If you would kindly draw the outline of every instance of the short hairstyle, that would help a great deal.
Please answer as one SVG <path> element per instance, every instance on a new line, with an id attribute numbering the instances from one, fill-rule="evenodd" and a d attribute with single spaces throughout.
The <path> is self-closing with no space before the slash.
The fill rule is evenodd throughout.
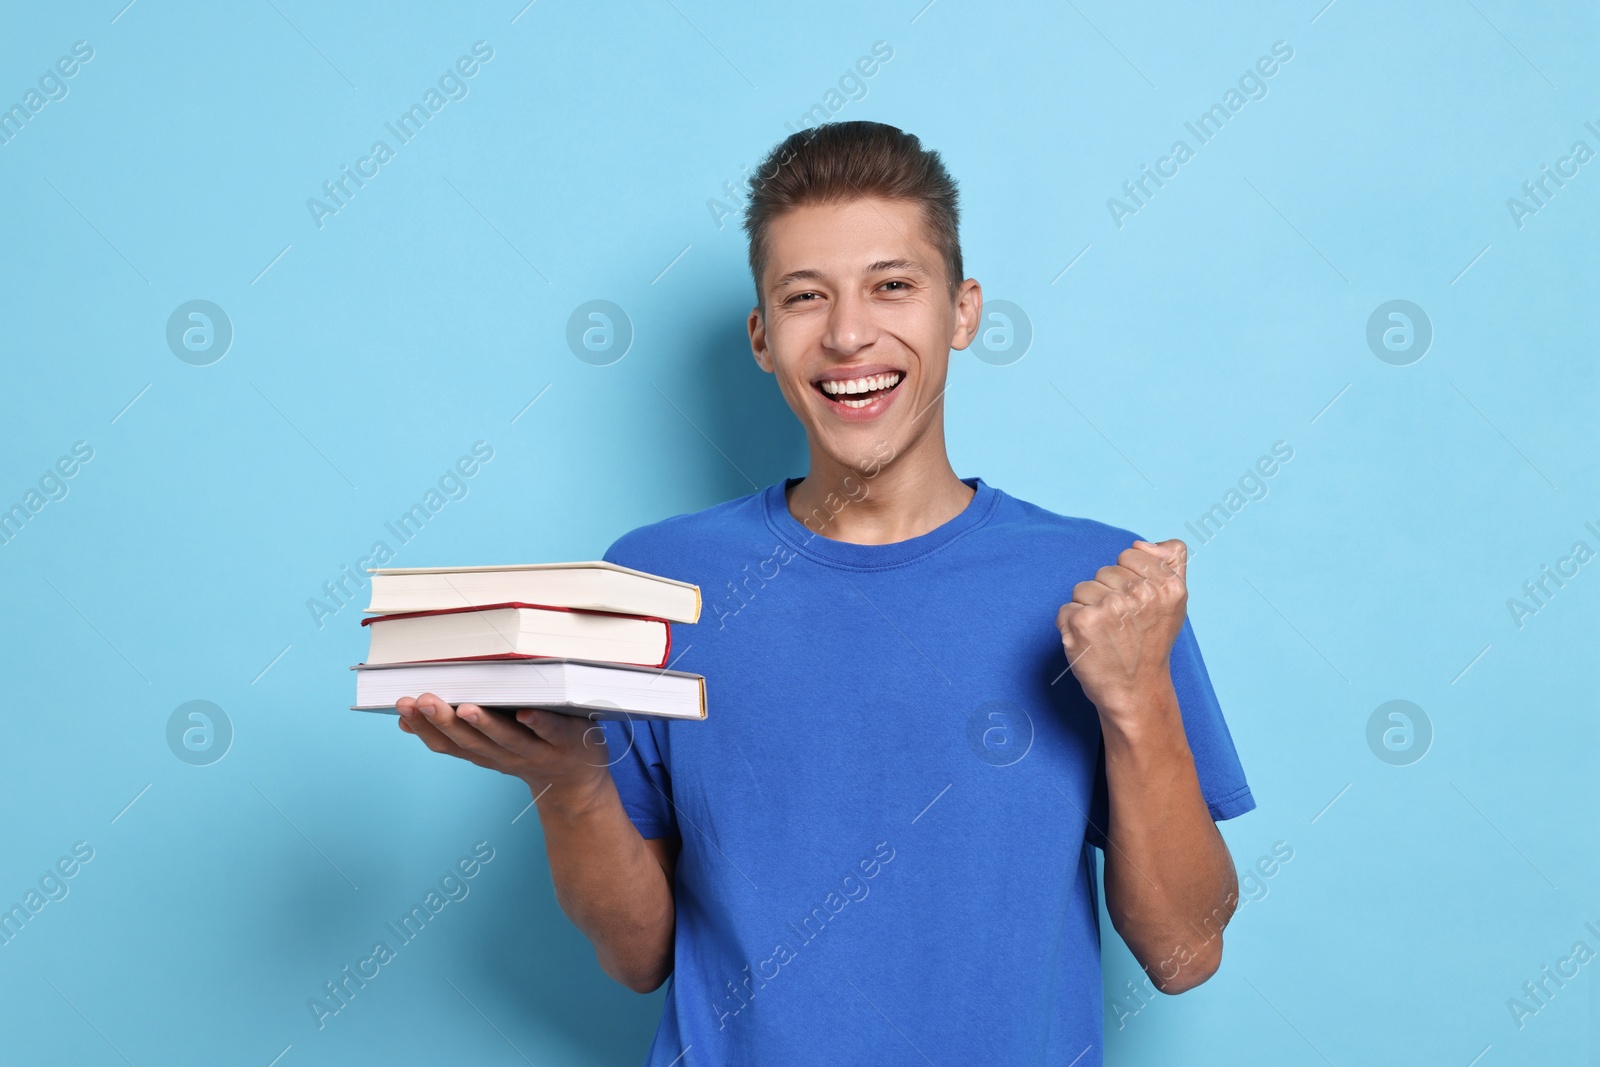
<path id="1" fill-rule="evenodd" d="M 774 147 L 750 179 L 743 224 L 749 243 L 749 263 L 761 312 L 766 314 L 762 279 L 769 255 L 768 234 L 771 221 L 783 212 L 805 205 L 845 202 L 867 196 L 912 202 L 921 205 L 928 237 L 942 256 L 951 300 L 955 300 L 964 276 L 959 238 L 958 188 L 936 151 L 924 149 L 916 136 L 889 125 L 867 120 L 821 124 L 796 132 Z"/>

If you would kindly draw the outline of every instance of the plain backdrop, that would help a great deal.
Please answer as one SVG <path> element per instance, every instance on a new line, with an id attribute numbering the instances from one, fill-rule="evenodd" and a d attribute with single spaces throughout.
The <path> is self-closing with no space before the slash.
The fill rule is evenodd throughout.
<path id="1" fill-rule="evenodd" d="M 1600 981 L 1592 964 L 1551 982 L 1580 941 L 1598 952 L 1595 633 L 1600 543 L 1595 354 L 1600 114 L 1594 6 L 1479 0 L 1216 5 L 1076 3 L 739 4 L 698 1 L 341 4 L 97 0 L 0 14 L 0 152 L 0 509 L 19 505 L 0 551 L 5 699 L 0 775 L 0 903 L 28 913 L 0 949 L 1 1059 L 40 1064 L 640 1063 L 664 994 L 639 997 L 606 979 L 552 895 L 537 816 L 521 783 L 428 752 L 387 718 L 350 712 L 365 596 L 349 578 L 382 540 L 399 566 L 596 559 L 621 532 L 805 472 L 804 440 L 773 384 L 751 361 L 743 322 L 753 299 L 738 218 L 740 183 L 777 140 L 819 116 L 892 122 L 939 150 L 962 187 L 965 263 L 991 300 L 983 348 L 952 355 L 946 422 L 955 469 L 1045 507 L 1192 544 L 1190 616 L 1260 808 L 1222 827 L 1249 889 L 1216 978 L 1176 1000 L 1128 991 L 1140 970 L 1104 923 L 1108 1064 L 1600 1064 Z M 494 859 L 320 1029 L 309 1005 L 481 841 Z M 420 102 L 427 121 L 403 143 L 387 127 Z M 426 518 L 404 544 L 388 526 L 420 504 Z M 1293 453 L 1266 478 L 1247 477 L 1280 442 Z M 1190 527 L 1217 504 L 1225 516 L 1204 540 Z M 1185 124 L 1221 109 L 1204 144 Z M 477 444 L 493 457 L 450 477 Z"/>

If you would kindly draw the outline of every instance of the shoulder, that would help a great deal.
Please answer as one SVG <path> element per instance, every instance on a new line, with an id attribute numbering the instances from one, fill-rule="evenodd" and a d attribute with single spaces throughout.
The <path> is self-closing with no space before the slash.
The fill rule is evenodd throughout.
<path id="1" fill-rule="evenodd" d="M 1020 541 L 1037 543 L 1056 552 L 1068 552 L 1113 561 L 1120 552 L 1145 537 L 1134 531 L 1091 518 L 1059 513 L 998 490 L 1000 499 L 990 528 L 1002 536 Z"/>
<path id="2" fill-rule="evenodd" d="M 752 526 L 764 524 L 762 496 L 764 489 L 696 511 L 679 514 L 632 529 L 614 540 L 603 558 L 608 562 L 648 570 L 654 559 L 679 556 L 686 550 L 706 550 L 731 541 L 747 540 Z"/>

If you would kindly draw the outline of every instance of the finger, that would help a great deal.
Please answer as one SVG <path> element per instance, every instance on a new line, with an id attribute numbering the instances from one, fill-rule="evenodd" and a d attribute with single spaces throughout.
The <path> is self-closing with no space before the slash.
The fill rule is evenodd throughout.
<path id="1" fill-rule="evenodd" d="M 1136 539 L 1134 546 L 1156 556 L 1181 580 L 1186 579 L 1187 545 L 1180 539 L 1173 538 L 1158 544 Z"/>
<path id="2" fill-rule="evenodd" d="M 1170 596 L 1181 591 L 1182 585 L 1164 559 L 1139 549 L 1131 548 L 1124 551 L 1119 558 L 1127 565 L 1122 568 L 1132 575 L 1131 581 L 1118 590 L 1134 611 L 1141 610 L 1144 606 L 1161 600 L 1164 594 Z"/>
<path id="3" fill-rule="evenodd" d="M 1145 542 L 1135 542 L 1133 546 L 1122 551 L 1118 557 L 1118 564 L 1138 576 L 1141 580 L 1158 582 L 1170 579 L 1176 574 L 1166 556 L 1157 552 Z"/>
<path id="4" fill-rule="evenodd" d="M 521 721 L 520 714 L 516 717 L 479 708 L 473 705 L 461 705 L 457 714 L 464 718 L 490 741 L 511 753 L 524 757 L 537 756 L 542 749 L 548 750 L 549 744 L 533 730 Z"/>
<path id="5" fill-rule="evenodd" d="M 599 722 L 546 709 L 530 708 L 518 712 L 518 719 L 554 747 L 566 751 L 578 750 L 604 757 L 607 752 L 607 742 L 604 729 Z"/>
<path id="6" fill-rule="evenodd" d="M 1075 601 L 1062 606 L 1058 612 L 1057 621 L 1057 627 L 1061 631 L 1064 642 L 1068 644 L 1069 650 L 1076 646 L 1077 636 L 1073 627 L 1073 620 L 1082 612 L 1089 609 L 1083 604 Z"/>
<path id="7" fill-rule="evenodd" d="M 472 759 L 472 755 L 462 750 L 451 740 L 419 715 L 413 719 L 403 722 L 403 728 L 418 737 L 426 747 L 435 752 L 465 759 Z"/>
<path id="8" fill-rule="evenodd" d="M 611 762 L 605 729 L 597 721 L 544 708 L 527 708 L 517 711 L 517 718 L 525 727 L 539 737 L 541 746 L 563 761 L 577 759 L 592 767 L 609 766 Z"/>
<path id="9" fill-rule="evenodd" d="M 456 747 L 492 761 L 500 761 L 512 755 L 489 738 L 476 725 L 489 715 L 477 705 L 463 704 L 456 710 L 442 699 L 431 693 L 424 693 L 417 701 L 426 722 L 454 743 Z"/>
<path id="10" fill-rule="evenodd" d="M 1186 574 L 1188 551 L 1186 543 L 1180 539 L 1174 538 L 1161 543 L 1163 547 L 1167 548 L 1171 551 L 1172 557 L 1170 561 L 1180 580 L 1186 580 Z"/>
<path id="11" fill-rule="evenodd" d="M 1113 590 L 1097 581 L 1092 581 L 1079 582 L 1073 589 L 1072 602 L 1087 606 L 1093 606 L 1101 602 L 1108 597 L 1114 595 Z"/>
<path id="12" fill-rule="evenodd" d="M 1138 587 L 1147 583 L 1144 575 L 1128 567 L 1119 565 L 1102 566 L 1096 573 L 1095 581 L 1113 591 L 1138 596 Z"/>
<path id="13" fill-rule="evenodd" d="M 415 722 L 422 717 L 416 703 L 416 698 L 409 696 L 404 696 L 397 700 L 395 706 L 399 725 L 402 731 L 415 734 Z"/>

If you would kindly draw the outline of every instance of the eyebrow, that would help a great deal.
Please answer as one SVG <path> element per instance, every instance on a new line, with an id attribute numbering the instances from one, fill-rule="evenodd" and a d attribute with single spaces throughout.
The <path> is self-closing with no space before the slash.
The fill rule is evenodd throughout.
<path id="1" fill-rule="evenodd" d="M 887 259 L 874 262 L 867 267 L 865 273 L 874 274 L 889 271 L 900 271 L 927 276 L 928 272 L 917 262 L 905 259 Z M 778 279 L 771 286 L 771 291 L 777 291 L 794 282 L 821 280 L 824 276 L 819 270 L 804 268 L 787 273 Z"/>

